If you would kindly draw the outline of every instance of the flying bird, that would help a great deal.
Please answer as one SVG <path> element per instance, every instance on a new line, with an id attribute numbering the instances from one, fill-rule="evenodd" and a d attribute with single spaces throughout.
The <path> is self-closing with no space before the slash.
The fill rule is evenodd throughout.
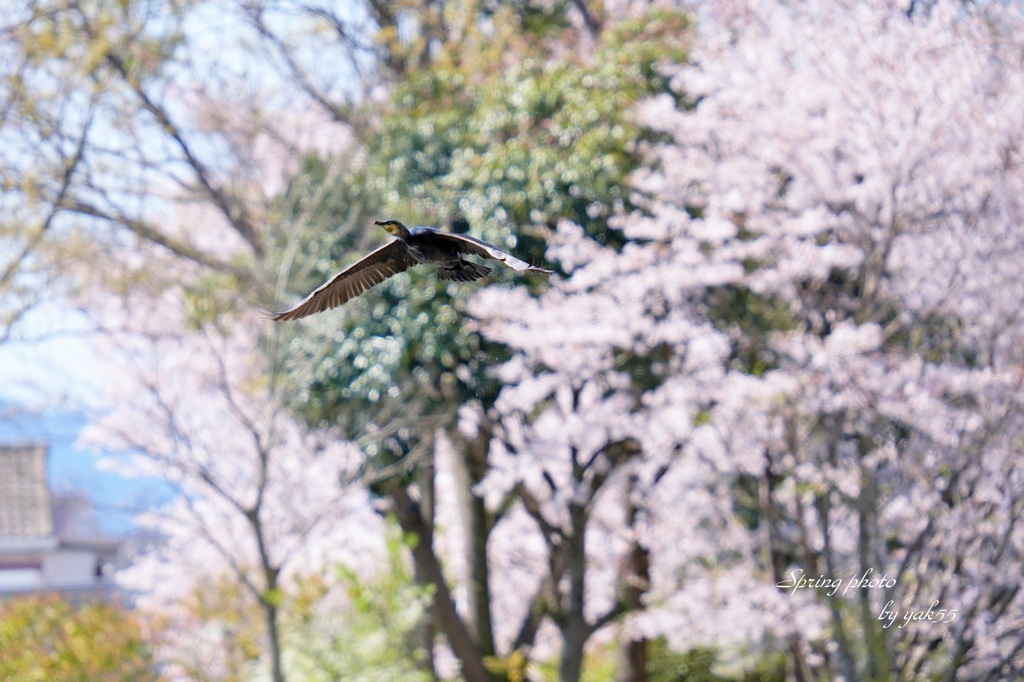
<path id="1" fill-rule="evenodd" d="M 517 272 L 538 272 L 550 274 L 552 271 L 534 266 L 486 242 L 467 235 L 446 233 L 432 227 L 420 226 L 410 229 L 397 220 L 374 221 L 396 239 L 377 249 L 333 277 L 292 308 L 271 316 L 274 321 L 295 320 L 340 306 L 394 275 L 420 264 L 437 266 L 437 278 L 447 281 L 469 282 L 484 277 L 492 271 L 491 267 L 463 259 L 464 254 L 502 262 Z"/>

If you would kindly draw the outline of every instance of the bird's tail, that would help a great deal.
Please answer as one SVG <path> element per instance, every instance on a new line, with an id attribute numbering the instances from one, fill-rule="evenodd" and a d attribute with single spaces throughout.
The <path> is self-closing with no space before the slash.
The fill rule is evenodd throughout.
<path id="1" fill-rule="evenodd" d="M 476 280 L 486 276 L 493 270 L 490 267 L 467 261 L 462 261 L 458 266 L 439 268 L 437 272 L 437 276 L 440 280 L 466 282 Z"/>

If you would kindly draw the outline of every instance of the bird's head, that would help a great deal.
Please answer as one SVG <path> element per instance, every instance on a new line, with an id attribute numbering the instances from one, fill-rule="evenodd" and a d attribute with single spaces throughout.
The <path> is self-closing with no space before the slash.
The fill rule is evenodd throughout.
<path id="1" fill-rule="evenodd" d="M 376 220 L 373 224 L 380 226 L 391 235 L 401 238 L 407 238 L 409 235 L 409 230 L 404 224 L 396 220 Z"/>

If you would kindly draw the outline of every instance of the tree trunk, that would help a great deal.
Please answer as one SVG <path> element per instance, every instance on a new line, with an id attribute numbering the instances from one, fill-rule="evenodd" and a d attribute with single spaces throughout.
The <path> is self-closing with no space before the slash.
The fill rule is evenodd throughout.
<path id="1" fill-rule="evenodd" d="M 260 602 L 265 617 L 271 666 L 271 678 L 273 682 L 285 682 L 285 677 L 282 665 L 282 651 L 280 639 L 278 609 L 276 605 L 262 598 Z"/>
<path id="2" fill-rule="evenodd" d="M 433 549 L 432 529 L 424 520 L 419 506 L 400 485 L 395 485 L 388 492 L 394 503 L 395 514 L 404 532 L 415 535 L 417 540 L 412 547 L 413 559 L 426 581 L 434 586 L 434 607 L 438 622 L 446 636 L 452 651 L 461 664 L 463 679 L 467 682 L 490 682 L 490 676 L 483 664 L 483 659 L 469 630 L 457 611 L 439 561 Z"/>
<path id="3" fill-rule="evenodd" d="M 635 612 L 643 609 L 642 598 L 647 591 L 650 580 L 650 558 L 649 551 L 634 539 L 630 545 L 619 579 L 618 600 L 623 612 Z M 631 639 L 621 644 L 616 677 L 621 682 L 646 682 L 648 678 L 647 638 Z M 635 528 L 638 512 L 636 505 L 632 503 L 629 493 L 633 490 L 637 482 L 636 474 L 630 474 L 625 503 L 627 528 Z"/>
<path id="4" fill-rule="evenodd" d="M 259 593 L 259 588 L 250 584 L 250 588 L 254 591 L 264 615 L 271 668 L 271 682 L 286 682 L 282 664 L 282 651 L 279 627 L 279 615 L 278 606 L 280 597 L 278 580 L 281 568 L 272 561 L 265 536 L 261 517 L 262 493 L 266 479 L 264 472 L 261 482 L 260 492 L 255 506 L 246 511 L 246 517 L 250 524 L 256 541 L 264 580 L 263 593 Z M 267 459 L 264 457 L 261 464 L 265 473 Z"/>
<path id="5" fill-rule="evenodd" d="M 495 649 L 491 616 L 490 579 L 487 548 L 491 524 L 483 499 L 469 491 L 470 515 L 469 519 L 470 531 L 468 539 L 469 543 L 470 575 L 470 612 L 479 651 L 484 656 L 494 655 Z"/>
<path id="6" fill-rule="evenodd" d="M 424 615 L 414 634 L 417 646 L 425 651 L 426 657 L 417 665 L 420 669 L 428 674 L 432 680 L 439 680 L 435 666 L 434 651 L 434 638 L 437 626 L 434 610 L 428 610 Z M 427 459 L 417 467 L 416 475 L 418 487 L 421 493 L 421 509 L 426 521 L 429 526 L 433 527 L 435 508 L 434 468 L 432 459 Z M 420 588 L 431 584 L 424 572 L 419 562 L 414 562 L 413 566 L 415 583 Z"/>
<path id="7" fill-rule="evenodd" d="M 471 439 L 466 439 L 457 432 L 450 434 L 449 440 L 458 451 L 451 463 L 457 474 L 461 515 L 465 522 L 466 545 L 464 549 L 469 575 L 467 614 L 481 655 L 490 656 L 495 654 L 491 608 L 489 561 L 487 552 L 490 533 L 494 522 L 486 507 L 484 500 L 473 492 L 474 486 L 480 482 L 487 473 L 487 454 L 491 438 L 490 426 L 484 419 L 479 434 Z"/>
<path id="8" fill-rule="evenodd" d="M 585 646 L 590 634 L 588 625 L 582 617 L 571 616 L 561 630 L 563 640 L 559 673 L 559 682 L 578 682 L 581 677 Z"/>
<path id="9" fill-rule="evenodd" d="M 587 562 L 585 550 L 587 513 L 585 507 L 574 502 L 569 505 L 571 532 L 567 538 L 569 590 L 568 602 L 562 616 L 560 625 L 562 644 L 560 668 L 560 682 L 578 682 L 582 669 L 585 645 L 591 633 L 584 614 L 586 572 Z"/>
<path id="10" fill-rule="evenodd" d="M 859 443 L 858 453 L 860 477 L 860 494 L 857 501 L 858 511 L 858 557 L 860 566 L 859 575 L 864 576 L 878 565 L 873 560 L 877 534 L 878 489 L 873 469 L 865 463 L 865 459 L 872 449 L 872 443 L 866 436 L 862 436 Z M 859 588 L 858 595 L 862 628 L 867 648 L 867 668 L 864 679 L 879 680 L 889 680 L 892 675 L 892 662 L 889 658 L 886 643 L 886 631 L 882 626 L 871 604 L 869 588 Z M 874 574 L 867 579 L 880 577 Z"/>
<path id="11" fill-rule="evenodd" d="M 759 486 L 759 504 L 765 530 L 767 559 L 776 586 L 783 581 L 783 554 L 780 547 L 778 524 L 780 514 L 774 502 L 774 494 L 779 478 L 773 468 L 770 454 L 766 449 L 764 473 Z M 806 682 L 810 677 L 810 672 L 804 659 L 799 635 L 794 634 L 787 637 L 787 646 L 791 663 L 791 678 L 796 682 Z M 804 545 L 804 557 L 814 558 L 805 541 Z M 805 535 L 805 529 L 801 521 L 801 533 Z M 807 567 L 812 572 L 816 572 L 813 565 Z M 798 519 L 803 516 L 798 514 Z"/>
<path id="12" fill-rule="evenodd" d="M 624 643 L 620 649 L 618 669 L 615 679 L 621 682 L 648 682 L 648 672 L 647 639 L 641 639 L 632 639 Z"/>

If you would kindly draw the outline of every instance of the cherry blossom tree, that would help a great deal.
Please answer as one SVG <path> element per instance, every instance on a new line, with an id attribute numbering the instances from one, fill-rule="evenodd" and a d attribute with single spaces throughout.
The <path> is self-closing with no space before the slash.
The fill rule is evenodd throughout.
<path id="1" fill-rule="evenodd" d="M 637 638 L 662 636 L 681 649 L 704 642 L 739 649 L 762 642 L 787 650 L 794 678 L 883 679 L 920 676 L 998 678 L 1020 673 L 1021 532 L 1016 520 L 1024 495 L 1015 451 L 1020 421 L 1019 229 L 1024 183 L 1020 15 L 1001 4 L 971 9 L 941 1 L 911 13 L 890 3 L 728 2 L 704 8 L 690 66 L 675 74 L 678 96 L 655 99 L 640 110 L 641 119 L 667 133 L 649 170 L 636 174 L 637 201 L 647 209 L 618 223 L 628 243 L 619 251 L 591 241 L 574 224 L 561 224 L 549 252 L 568 275 L 537 301 L 516 292 L 482 291 L 472 308 L 486 334 L 520 350 L 501 371 L 508 384 L 495 409 L 523 417 L 521 426 L 492 440 L 494 467 L 483 484 L 494 504 L 525 488 L 522 504 L 553 549 L 573 537 L 576 557 L 597 550 L 604 558 L 563 580 L 556 561 L 534 579 L 553 581 L 557 599 L 576 610 L 557 617 L 565 654 L 614 612 L 609 591 L 587 587 L 616 582 L 640 587 L 639 613 L 624 626 Z M 786 590 L 795 575 L 844 583 Z"/>
<path id="2" fill-rule="evenodd" d="M 340 562 L 358 574 L 388 549 L 370 494 L 383 494 L 406 533 L 420 582 L 434 585 L 434 614 L 467 678 L 521 677 L 533 662 L 557 658 L 561 680 L 580 679 L 589 647 L 618 646 L 620 679 L 644 680 L 653 640 L 683 652 L 710 645 L 732 659 L 783 650 L 794 679 L 1003 678 L 1021 674 L 1022 478 L 1014 447 L 1020 442 L 1020 281 L 1024 88 L 1019 76 L 1024 33 L 1019 11 L 1002 4 L 732 0 L 698 5 L 690 66 L 669 69 L 659 45 L 682 59 L 680 15 L 656 14 L 616 36 L 617 20 L 645 3 L 575 3 L 514 16 L 493 3 L 369 3 L 366 16 L 325 3 L 227 3 L 240 34 L 204 34 L 206 3 L 48 3 L 24 10 L 0 35 L 8 61 L 0 133 L 11 160 L 5 165 L 0 283 L 23 298 L 0 305 L 3 323 L 17 318 L 37 277 L 65 264 L 119 369 L 86 442 L 127 452 L 119 467 L 169 479 L 179 494 L 143 521 L 162 537 L 123 578 L 173 622 L 175 675 L 213 678 L 263 657 L 273 680 L 285 677 L 288 633 L 281 628 L 309 573 Z M 305 287 L 366 238 L 358 228 L 368 211 L 414 200 L 414 214 L 440 219 L 457 210 L 503 242 L 546 243 L 561 272 L 548 289 L 488 287 L 471 299 L 398 278 L 374 291 L 387 305 L 353 301 L 344 325 L 322 318 L 289 338 L 267 335 L 245 303 L 269 300 L 272 284 Z M 380 69 L 401 80 L 390 116 L 355 106 L 325 54 L 338 47 L 354 79 Z M 367 458 L 338 428 L 364 429 L 375 467 L 393 453 L 400 469 L 364 480 Z M 369 141 L 327 162 L 300 156 L 311 149 L 336 153 L 351 134 Z M 242 34 L 264 49 L 242 60 L 209 45 L 245 45 Z M 621 117 L 637 97 L 664 90 L 668 78 L 672 91 Z M 413 448 L 423 466 L 414 481 L 400 465 Z M 628 195 L 621 178 L 643 158 Z M 659 144 L 640 143 L 645 127 L 658 130 Z M 290 367 L 287 402 L 277 361 Z M 368 103 L 381 93 L 360 79 Z"/>
<path id="3" fill-rule="evenodd" d="M 105 403 L 112 406 L 96 417 L 82 435 L 83 442 L 114 455 L 118 471 L 162 478 L 177 490 L 169 504 L 141 515 L 140 524 L 157 538 L 118 579 L 138 595 L 139 607 L 170 619 L 168 652 L 178 674 L 214 679 L 240 662 L 229 660 L 232 614 L 240 627 L 251 629 L 242 613 L 254 607 L 262 614 L 263 628 L 254 635 L 274 680 L 284 680 L 282 618 L 288 613 L 304 578 L 331 579 L 334 565 L 346 564 L 363 576 L 371 572 L 374 558 L 383 556 L 383 523 L 362 487 L 342 484 L 358 480 L 365 459 L 358 447 L 328 431 L 311 431 L 286 414 L 252 338 L 253 323 L 242 320 L 226 329 L 210 324 L 188 331 L 177 296 L 171 291 L 160 301 L 143 294 L 127 297 L 119 331 L 108 336 L 112 356 L 118 358 L 122 377 L 111 385 Z M 216 596 L 217 586 L 233 585 L 234 601 Z M 150 313 L 140 320 L 131 310 L 144 301 Z M 116 307 L 100 311 L 106 324 L 116 321 Z"/>

